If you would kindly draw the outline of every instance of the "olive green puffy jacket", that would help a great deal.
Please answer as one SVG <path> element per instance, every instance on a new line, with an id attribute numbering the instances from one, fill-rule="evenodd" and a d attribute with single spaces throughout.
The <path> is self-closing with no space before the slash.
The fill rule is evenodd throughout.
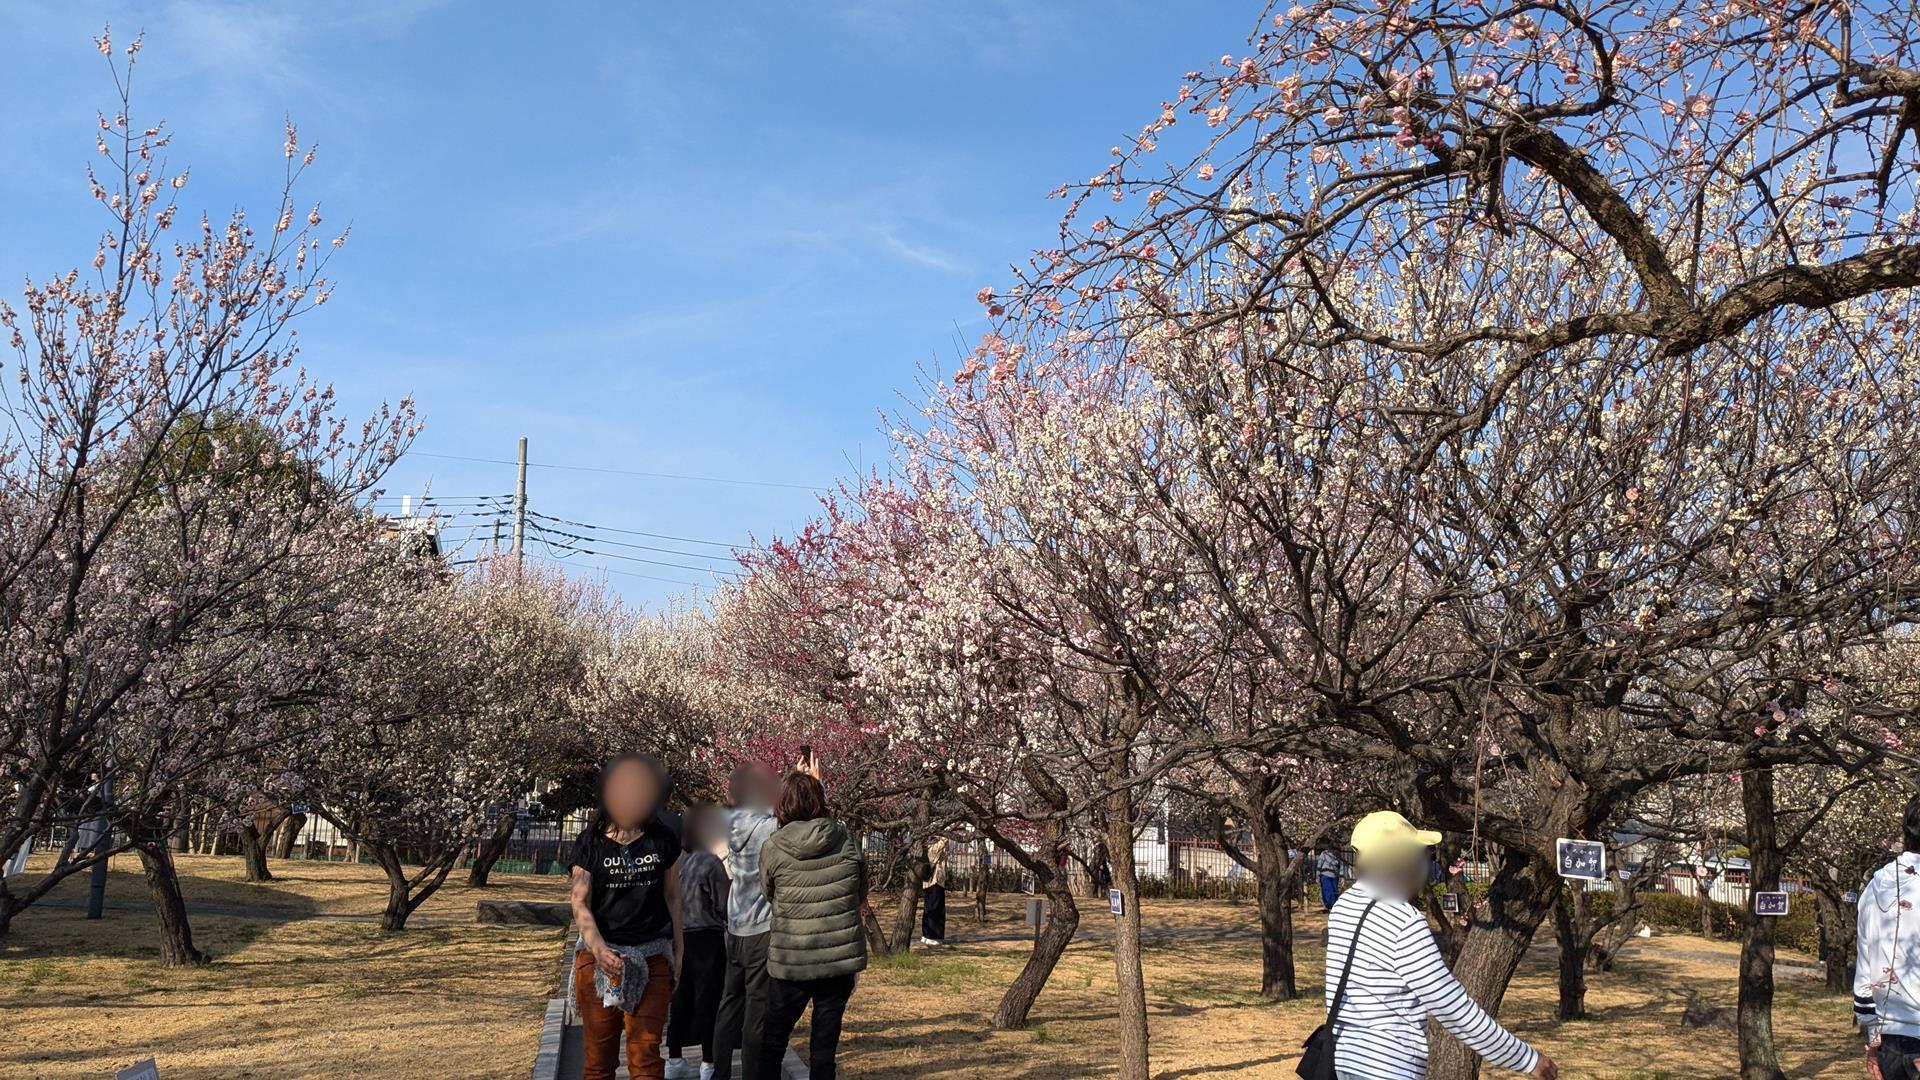
<path id="1" fill-rule="evenodd" d="M 853 838 L 838 820 L 826 817 L 789 823 L 775 831 L 762 848 L 760 870 L 762 886 L 773 911 L 767 966 L 770 976 L 789 981 L 803 981 L 852 974 L 866 967 L 866 941 L 860 917 L 863 865 Z"/>

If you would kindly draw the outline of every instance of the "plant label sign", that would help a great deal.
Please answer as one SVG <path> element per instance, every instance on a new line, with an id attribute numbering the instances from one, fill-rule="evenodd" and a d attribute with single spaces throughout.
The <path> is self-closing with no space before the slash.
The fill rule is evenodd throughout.
<path id="1" fill-rule="evenodd" d="M 1118 916 L 1124 914 L 1124 901 L 1121 891 L 1116 888 L 1109 888 L 1109 906 L 1111 914 Z"/>
<path id="2" fill-rule="evenodd" d="M 1461 912 L 1461 899 L 1460 894 L 1453 892 L 1443 892 L 1440 896 L 1440 905 L 1442 912 L 1455 916 Z"/>
<path id="3" fill-rule="evenodd" d="M 115 1075 L 116 1080 L 160 1080 L 160 1076 L 155 1059 L 151 1058 L 138 1062 L 125 1069 L 119 1070 Z"/>
<path id="4" fill-rule="evenodd" d="M 1605 848 L 1601 842 L 1562 838 L 1555 840 L 1559 876 L 1564 878 L 1587 881 L 1605 881 Z"/>
<path id="5" fill-rule="evenodd" d="M 1761 891 L 1754 894 L 1754 913 L 1759 916 L 1782 917 L 1789 913 L 1789 894 L 1784 891 Z"/>
<path id="6" fill-rule="evenodd" d="M 1032 896 L 1036 893 L 1036 883 L 1034 875 L 1030 873 L 1024 873 L 1020 879 L 1020 889 L 1023 894 Z"/>

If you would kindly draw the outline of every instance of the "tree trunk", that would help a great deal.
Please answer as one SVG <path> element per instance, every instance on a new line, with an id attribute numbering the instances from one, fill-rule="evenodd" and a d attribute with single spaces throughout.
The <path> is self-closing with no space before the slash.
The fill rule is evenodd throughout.
<path id="1" fill-rule="evenodd" d="M 1045 830 L 1046 841 L 1037 857 L 1023 858 L 1022 863 L 1034 876 L 1040 890 L 1046 895 L 1045 914 L 1028 961 L 1004 993 L 989 1022 L 995 1031 L 1024 1028 L 1031 1009 L 1078 929 L 1080 917 L 1060 855 L 1065 843 L 1065 823 L 1058 817 L 1048 820 Z M 1065 794 L 1051 778 L 1039 777 L 1035 786 L 1046 796 L 1053 796 L 1057 805 L 1065 806 Z"/>
<path id="2" fill-rule="evenodd" d="M 1742 1080 L 1785 1080 L 1775 1050 L 1771 1020 L 1774 995 L 1775 919 L 1751 915 L 1753 895 L 1759 891 L 1778 891 L 1783 860 L 1778 841 L 1773 769 L 1764 767 L 1741 771 L 1741 792 L 1751 869 L 1748 885 L 1749 913 L 1744 922 L 1739 976 L 1738 1029 Z"/>
<path id="3" fill-rule="evenodd" d="M 1826 989 L 1835 993 L 1851 993 L 1854 980 L 1854 964 L 1856 956 L 1857 910 L 1837 893 L 1829 892 L 1825 881 L 1815 885 L 1816 902 L 1819 906 L 1819 927 L 1824 959 Z"/>
<path id="4" fill-rule="evenodd" d="M 183 897 L 179 888 L 177 873 L 164 835 L 156 832 L 136 845 L 154 908 L 161 946 L 161 964 L 167 967 L 193 966 L 206 963 L 208 958 L 195 947 Z"/>
<path id="5" fill-rule="evenodd" d="M 923 794 L 917 799 L 914 814 L 915 827 L 905 854 L 906 871 L 896 905 L 887 948 L 889 953 L 909 951 L 917 936 L 918 911 L 923 884 L 915 866 L 926 853 L 926 833 L 931 820 L 931 800 Z"/>
<path id="6" fill-rule="evenodd" d="M 238 834 L 245 870 L 245 880 L 249 882 L 265 882 L 274 880 L 267 861 L 265 840 L 253 822 L 249 821 L 240 826 Z"/>
<path id="7" fill-rule="evenodd" d="M 382 929 L 389 932 L 403 931 L 411 914 L 441 887 L 464 848 L 465 844 L 437 852 L 430 852 L 417 878 L 409 879 L 397 847 L 389 842 L 369 842 L 364 843 L 386 875 L 389 887 L 388 901 L 381 920 Z"/>
<path id="8" fill-rule="evenodd" d="M 305 813 L 294 812 L 285 819 L 275 833 L 271 853 L 276 858 L 283 860 L 291 859 L 300 833 L 304 827 L 308 817 Z"/>
<path id="9" fill-rule="evenodd" d="M 509 811 L 501 814 L 494 831 L 481 846 L 470 869 L 467 884 L 472 887 L 486 887 L 492 868 L 507 850 L 516 822 L 516 813 Z"/>
<path id="10" fill-rule="evenodd" d="M 1257 859 L 1255 868 L 1261 927 L 1262 955 L 1262 996 L 1268 1000 L 1289 1001 L 1299 996 L 1294 957 L 1294 936 L 1291 901 L 1298 869 L 1297 860 L 1289 858 L 1284 837 L 1267 813 L 1248 816 Z"/>
<path id="11" fill-rule="evenodd" d="M 1575 883 L 1566 887 L 1567 895 L 1554 905 L 1556 939 L 1559 951 L 1558 966 L 1559 974 L 1557 1016 L 1561 1021 L 1585 1020 L 1586 971 L 1591 941 L 1586 932 L 1587 894 Z"/>
<path id="12" fill-rule="evenodd" d="M 1550 865 L 1527 852 L 1502 849 L 1484 904 L 1474 906 L 1470 926 L 1453 969 L 1456 976 L 1473 999 L 1496 1018 L 1506 990 L 1539 925 L 1548 917 L 1557 898 L 1558 882 Z M 1471 1080 L 1479 1074 L 1479 1057 L 1429 1021 L 1430 1058 L 1428 1076 L 1433 1080 Z"/>
<path id="13" fill-rule="evenodd" d="M 1132 792 L 1121 778 L 1114 778 L 1116 789 L 1107 798 L 1107 851 L 1114 887 L 1121 894 L 1122 912 L 1116 919 L 1114 946 L 1118 1004 L 1118 1041 L 1116 1060 L 1120 1080 L 1149 1080 L 1149 1036 L 1142 961 L 1141 923 L 1132 830 L 1133 808 Z"/>

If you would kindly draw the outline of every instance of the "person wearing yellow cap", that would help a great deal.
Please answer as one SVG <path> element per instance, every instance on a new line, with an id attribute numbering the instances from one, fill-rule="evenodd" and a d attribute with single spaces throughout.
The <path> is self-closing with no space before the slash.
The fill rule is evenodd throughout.
<path id="1" fill-rule="evenodd" d="M 1343 1080 L 1421 1080 L 1426 1074 L 1428 1051 L 1425 1020 L 1430 1017 L 1493 1065 L 1546 1080 L 1558 1076 L 1554 1061 L 1508 1032 L 1471 999 L 1443 960 L 1424 915 L 1410 901 L 1426 882 L 1432 847 L 1443 839 L 1439 832 L 1418 829 L 1396 811 L 1377 811 L 1359 820 L 1350 837 L 1357 880 L 1335 903 L 1328 919 L 1326 996 L 1336 1075 Z"/>

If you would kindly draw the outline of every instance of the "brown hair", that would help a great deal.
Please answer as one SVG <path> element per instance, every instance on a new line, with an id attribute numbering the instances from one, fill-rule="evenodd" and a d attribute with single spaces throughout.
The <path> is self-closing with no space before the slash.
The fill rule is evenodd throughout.
<path id="1" fill-rule="evenodd" d="M 782 825 L 797 821 L 807 821 L 827 816 L 828 810 L 826 796 L 819 780 L 808 774 L 796 771 L 788 774 L 785 778 L 776 812 L 777 821 Z"/>

